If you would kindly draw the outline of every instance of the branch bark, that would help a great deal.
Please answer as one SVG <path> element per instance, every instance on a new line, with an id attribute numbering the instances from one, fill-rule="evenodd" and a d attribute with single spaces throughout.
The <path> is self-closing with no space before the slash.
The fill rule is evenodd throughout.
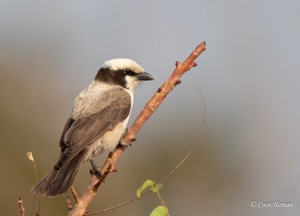
<path id="1" fill-rule="evenodd" d="M 85 214 L 88 206 L 93 199 L 96 194 L 99 187 L 110 172 L 116 171 L 116 167 L 115 165 L 117 161 L 121 156 L 129 145 L 136 140 L 136 135 L 141 129 L 144 124 L 159 106 L 167 95 L 173 90 L 175 86 L 181 83 L 180 78 L 182 75 L 193 67 L 197 66 L 195 60 L 206 48 L 206 43 L 202 41 L 195 49 L 185 61 L 181 65 L 177 60 L 175 70 L 169 78 L 156 92 L 153 96 L 148 102 L 143 109 L 133 124 L 126 132 L 121 141 L 123 145 L 119 145 L 114 151 L 110 153 L 106 161 L 101 169 L 102 176 L 98 179 L 94 176 L 91 177 L 88 187 L 84 193 L 81 198 L 77 198 L 77 203 L 69 213 L 68 216 L 81 216 Z"/>

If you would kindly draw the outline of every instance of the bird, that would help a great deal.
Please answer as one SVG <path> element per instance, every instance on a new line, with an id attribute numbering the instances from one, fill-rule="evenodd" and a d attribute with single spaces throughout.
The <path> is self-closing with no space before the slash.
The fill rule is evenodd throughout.
<path id="1" fill-rule="evenodd" d="M 145 71 L 139 64 L 132 60 L 127 58 L 117 58 L 106 61 L 100 68 L 91 84 L 86 88 L 76 97 L 71 114 L 66 123 L 59 142 L 60 151 L 60 155 L 58 160 L 50 171 L 32 188 L 31 192 L 36 195 L 40 196 L 53 197 L 65 193 L 72 185 L 80 167 L 87 161 L 91 161 L 92 167 L 96 173 L 95 166 L 92 160 L 95 156 L 106 151 L 111 151 L 119 144 L 121 139 L 125 132 L 132 108 L 134 99 L 133 95 L 136 88 L 142 81 L 154 80 L 153 76 Z"/>

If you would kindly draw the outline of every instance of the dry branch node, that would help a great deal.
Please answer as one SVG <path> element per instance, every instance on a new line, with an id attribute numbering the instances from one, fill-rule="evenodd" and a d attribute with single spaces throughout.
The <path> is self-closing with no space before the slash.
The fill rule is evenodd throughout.
<path id="1" fill-rule="evenodd" d="M 181 83 L 182 81 L 178 79 L 179 80 L 176 80 L 174 84 L 177 85 Z"/>

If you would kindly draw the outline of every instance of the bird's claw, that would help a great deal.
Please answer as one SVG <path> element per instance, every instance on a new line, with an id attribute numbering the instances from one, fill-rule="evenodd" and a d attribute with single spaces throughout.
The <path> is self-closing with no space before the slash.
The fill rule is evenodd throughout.
<path id="1" fill-rule="evenodd" d="M 103 175 L 102 174 L 100 170 L 96 165 L 93 160 L 90 160 L 91 166 L 92 168 L 90 170 L 90 174 L 93 175 L 94 175 L 98 178 L 99 178 Z"/>

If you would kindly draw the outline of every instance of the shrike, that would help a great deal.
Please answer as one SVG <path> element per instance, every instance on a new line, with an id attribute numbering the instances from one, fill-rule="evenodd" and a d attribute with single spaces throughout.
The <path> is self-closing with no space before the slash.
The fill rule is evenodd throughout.
<path id="1" fill-rule="evenodd" d="M 50 197 L 64 193 L 70 188 L 79 169 L 83 163 L 89 161 L 96 155 L 106 151 L 112 151 L 118 144 L 126 128 L 133 104 L 133 93 L 135 89 L 141 81 L 149 80 L 153 80 L 153 77 L 134 61 L 129 59 L 118 58 L 106 61 L 101 67 L 91 84 L 77 96 L 71 115 L 64 128 L 60 140 L 60 145 L 61 151 L 59 159 L 54 166 L 32 189 L 32 193 L 37 195 Z"/>

